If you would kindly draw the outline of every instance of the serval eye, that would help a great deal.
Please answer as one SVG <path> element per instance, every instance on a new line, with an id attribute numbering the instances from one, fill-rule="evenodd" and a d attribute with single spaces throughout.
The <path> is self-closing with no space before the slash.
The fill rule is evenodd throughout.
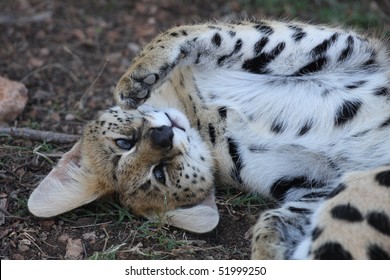
<path id="1" fill-rule="evenodd" d="M 153 170 L 153 175 L 158 182 L 162 184 L 165 184 L 166 179 L 163 168 L 165 167 L 161 164 L 160 164 L 156 166 L 155 166 Z"/>
<path id="2" fill-rule="evenodd" d="M 120 138 L 121 139 L 116 139 L 115 142 L 118 147 L 124 150 L 130 150 L 134 147 L 134 143 L 133 141 L 128 139 L 124 139 Z"/>

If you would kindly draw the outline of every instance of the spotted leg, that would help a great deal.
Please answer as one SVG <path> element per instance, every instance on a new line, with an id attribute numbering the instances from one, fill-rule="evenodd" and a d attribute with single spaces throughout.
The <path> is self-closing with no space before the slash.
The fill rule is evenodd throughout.
<path id="1" fill-rule="evenodd" d="M 246 21 L 237 23 L 225 23 L 182 26 L 171 29 L 155 38 L 133 61 L 130 67 L 117 84 L 114 94 L 118 105 L 125 107 L 137 107 L 148 99 L 155 88 L 165 80 L 176 67 L 188 65 L 211 70 L 219 68 L 248 72 L 263 75 L 296 77 L 333 69 L 332 61 L 337 61 L 338 68 L 340 63 L 348 63 L 337 59 L 343 49 L 326 54 L 326 60 L 323 54 L 333 45 L 342 44 L 350 38 L 353 42 L 354 33 L 328 28 L 319 29 L 298 23 L 294 24 L 268 21 Z M 362 41 L 354 40 L 356 48 L 349 50 L 348 57 L 363 56 L 355 50 L 364 49 L 356 44 L 366 44 Z M 355 64 L 360 61 L 354 58 Z"/>
<path id="2" fill-rule="evenodd" d="M 390 259 L 390 166 L 363 172 L 355 172 L 347 174 L 342 180 L 340 184 L 330 193 L 321 205 L 315 212 L 312 218 L 311 226 L 306 238 L 301 242 L 294 253 L 293 258 L 298 259 Z"/>

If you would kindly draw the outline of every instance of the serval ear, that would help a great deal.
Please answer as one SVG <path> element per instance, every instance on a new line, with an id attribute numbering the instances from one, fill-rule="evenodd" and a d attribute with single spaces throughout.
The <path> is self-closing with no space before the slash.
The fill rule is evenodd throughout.
<path id="1" fill-rule="evenodd" d="M 60 160 L 55 168 L 51 171 L 31 194 L 28 201 L 28 208 L 31 213 L 39 217 L 51 217 L 68 211 L 90 202 L 105 194 L 99 192 L 93 175 L 89 174 L 86 168 L 82 167 L 81 140 L 73 146 L 71 150 L 65 153 Z"/>
<path id="2" fill-rule="evenodd" d="M 210 231 L 214 229 L 217 225 L 219 221 L 219 215 L 217 207 L 215 200 L 215 196 L 213 192 L 203 202 L 194 206 L 187 208 L 180 208 L 166 212 L 163 218 L 163 221 L 178 228 L 184 229 L 196 233 L 205 233 Z"/>

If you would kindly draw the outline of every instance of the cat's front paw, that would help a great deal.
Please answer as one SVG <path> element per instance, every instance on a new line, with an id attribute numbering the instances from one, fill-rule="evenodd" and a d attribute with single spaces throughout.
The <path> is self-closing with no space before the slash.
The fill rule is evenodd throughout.
<path id="1" fill-rule="evenodd" d="M 122 76 L 119 82 L 118 82 L 114 91 L 114 96 L 116 101 L 118 105 L 122 107 L 123 109 L 136 108 L 143 103 L 150 97 L 152 89 L 159 79 L 159 74 L 149 71 L 140 65 L 129 68 L 127 72 Z"/>

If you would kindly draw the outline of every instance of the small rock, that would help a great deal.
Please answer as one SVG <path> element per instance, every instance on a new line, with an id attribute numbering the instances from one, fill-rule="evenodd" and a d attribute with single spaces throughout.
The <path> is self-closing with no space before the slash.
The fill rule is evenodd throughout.
<path id="1" fill-rule="evenodd" d="M 38 68 L 43 66 L 45 62 L 44 60 L 34 57 L 33 57 L 29 59 L 28 63 L 28 67 L 32 69 L 34 68 Z"/>
<path id="2" fill-rule="evenodd" d="M 82 236 L 84 240 L 95 240 L 97 237 L 95 233 L 96 232 L 86 232 L 88 233 L 84 233 Z"/>
<path id="3" fill-rule="evenodd" d="M 74 115 L 70 113 L 66 115 L 65 118 L 66 121 L 72 121 L 76 119 L 75 115 Z"/>
<path id="4" fill-rule="evenodd" d="M 64 234 L 58 237 L 58 241 L 64 244 L 67 243 L 68 239 L 70 238 L 68 234 Z"/>
<path id="5" fill-rule="evenodd" d="M 23 111 L 27 103 L 28 97 L 27 93 L 28 91 L 26 87 L 22 83 L 16 82 L 0 76 L 0 122 L 5 121 L 9 122 L 13 122 Z"/>
<path id="6" fill-rule="evenodd" d="M 29 250 L 30 249 L 29 246 L 28 246 L 24 244 L 19 244 L 18 246 L 18 250 L 21 252 L 25 252 Z"/>
<path id="7" fill-rule="evenodd" d="M 77 260 L 82 259 L 83 249 L 83 247 L 81 239 L 75 239 L 69 238 L 67 242 L 66 250 L 65 259 L 72 260 Z"/>
<path id="8" fill-rule="evenodd" d="M 41 222 L 41 226 L 46 229 L 50 229 L 55 223 L 55 220 L 45 220 Z"/>
<path id="9" fill-rule="evenodd" d="M 57 112 L 52 112 L 50 115 L 50 120 L 55 121 L 53 122 L 59 123 L 61 120 L 60 114 Z"/>

